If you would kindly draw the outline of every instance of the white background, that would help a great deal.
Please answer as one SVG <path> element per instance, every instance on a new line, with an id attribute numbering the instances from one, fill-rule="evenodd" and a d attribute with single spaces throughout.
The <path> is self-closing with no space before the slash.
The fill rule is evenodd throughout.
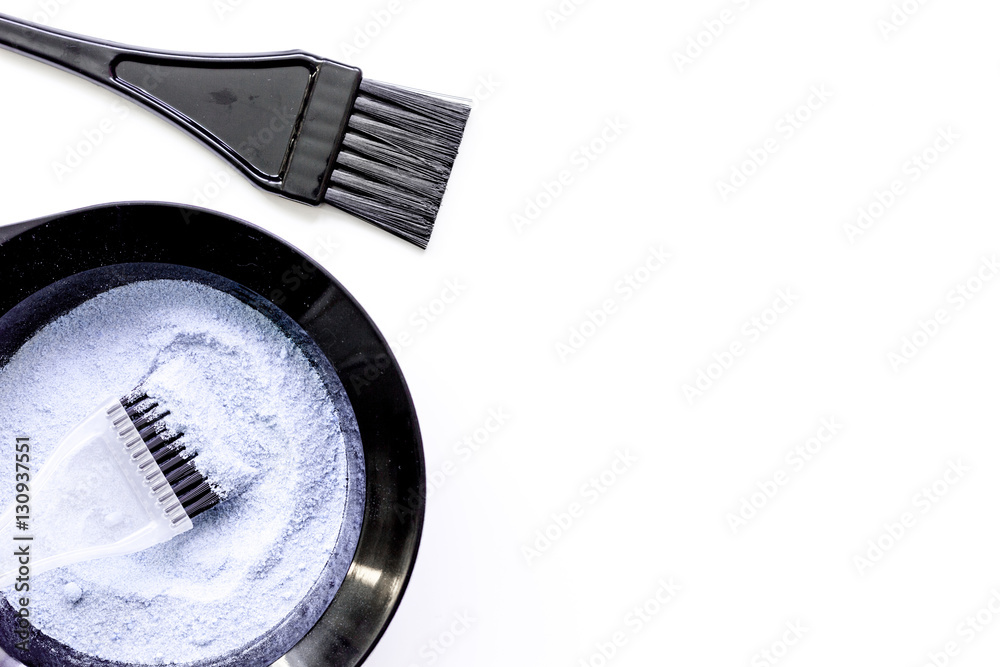
<path id="1" fill-rule="evenodd" d="M 1000 619 L 986 605 L 1000 588 L 996 416 L 1000 287 L 985 262 L 1000 252 L 997 179 L 1000 52 L 997 3 L 896 0 L 913 14 L 894 14 L 892 0 L 823 3 L 794 0 L 655 2 L 591 0 L 557 22 L 558 0 L 473 3 L 457 0 L 273 1 L 136 3 L 123 0 L 8 1 L 1 11 L 112 40 L 174 50 L 244 52 L 299 48 L 361 66 L 369 77 L 478 99 L 429 251 L 423 252 L 331 208 L 311 209 L 257 191 L 216 157 L 166 123 L 85 82 L 8 54 L 0 55 L 5 102 L 0 120 L 5 223 L 112 200 L 194 202 L 261 224 L 317 258 L 357 297 L 396 347 L 422 422 L 429 473 L 445 474 L 430 498 L 420 558 L 400 611 L 367 664 L 377 667 L 436 665 L 875 665 L 990 664 L 1000 652 Z M 60 179 L 54 166 L 109 117 L 112 129 L 79 165 Z M 455 447 L 486 425 L 492 409 L 506 420 L 471 458 Z M 805 464 L 794 462 L 825 419 L 843 425 Z M 875 211 L 895 180 L 900 193 L 872 224 L 849 233 L 861 206 Z M 635 460 L 599 495 L 586 486 L 621 455 Z M 701 370 L 716 377 L 691 401 L 684 392 Z M 724 200 L 718 183 L 731 183 L 734 169 L 752 173 Z M 781 289 L 795 303 L 776 319 L 768 311 Z M 357 37 L 375 15 L 387 22 L 366 43 Z M 681 588 L 669 603 L 654 602 L 663 580 Z M 651 249 L 671 254 L 667 264 L 647 273 Z M 564 170 L 569 183 L 554 198 L 545 190 Z M 564 531 L 553 523 L 575 505 L 581 510 Z M 440 309 L 449 281 L 459 283 L 460 296 Z M 647 280 L 637 292 L 620 287 L 626 276 Z M 586 323 L 610 299 L 614 313 Z M 923 344 L 903 358 L 903 337 Z M 735 342 L 743 346 L 731 363 L 723 353 Z M 937 483 L 934 502 L 914 498 Z M 753 337 L 754 317 L 771 321 Z M 980 288 L 970 301 L 954 290 Z M 653 610 L 639 623 L 635 607 Z"/>

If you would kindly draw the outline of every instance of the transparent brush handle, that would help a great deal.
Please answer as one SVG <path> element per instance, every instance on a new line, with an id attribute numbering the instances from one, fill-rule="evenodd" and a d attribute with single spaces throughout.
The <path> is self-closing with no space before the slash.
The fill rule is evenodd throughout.
<path id="1" fill-rule="evenodd" d="M 18 556 L 17 549 L 28 545 L 28 573 L 22 572 L 19 566 L 0 575 L 0 589 L 12 586 L 25 576 L 33 577 L 41 573 L 69 565 L 119 555 L 125 555 L 135 553 L 172 539 L 173 533 L 165 535 L 160 526 L 151 522 L 138 531 L 115 543 L 67 551 L 35 562 L 31 554 L 31 541 L 13 542 L 16 560 Z M 4 534 L 11 534 L 13 522 L 4 526 Z"/>
<path id="2" fill-rule="evenodd" d="M 119 401 L 112 399 L 105 403 L 67 436 L 28 484 L 28 513 L 17 514 L 18 504 L 14 502 L 0 519 L 0 539 L 8 543 L 0 546 L 0 589 L 23 580 L 25 567 L 29 577 L 60 567 L 105 557 L 135 553 L 167 541 L 191 528 L 191 522 L 165 483 L 156 465 L 149 465 L 152 457 L 132 425 Z"/>

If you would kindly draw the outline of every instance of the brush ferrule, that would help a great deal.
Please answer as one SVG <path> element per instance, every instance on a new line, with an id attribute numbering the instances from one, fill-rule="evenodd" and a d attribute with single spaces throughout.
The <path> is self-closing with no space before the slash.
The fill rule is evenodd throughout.
<path id="1" fill-rule="evenodd" d="M 286 161 L 286 169 L 282 179 L 282 195 L 313 205 L 322 203 L 350 116 L 362 77 L 361 70 L 325 60 L 319 66 L 313 76 L 297 132 L 293 139 Z"/>

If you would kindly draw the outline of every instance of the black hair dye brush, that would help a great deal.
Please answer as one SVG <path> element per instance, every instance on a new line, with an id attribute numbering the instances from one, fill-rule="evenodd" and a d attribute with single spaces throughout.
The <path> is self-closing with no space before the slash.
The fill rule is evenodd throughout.
<path id="1" fill-rule="evenodd" d="M 226 495 L 200 472 L 195 463 L 196 452 L 188 449 L 181 434 L 169 428 L 165 420 L 171 414 L 140 388 L 119 399 L 108 399 L 63 439 L 35 473 L 28 440 L 19 438 L 16 444 L 17 480 L 11 505 L 0 519 L 0 536 L 11 540 L 18 549 L 0 559 L 0 589 L 13 584 L 29 562 L 32 575 L 79 562 L 135 553 L 167 541 L 194 528 L 192 520 L 219 504 Z"/>
<path id="2" fill-rule="evenodd" d="M 427 246 L 471 108 L 465 100 L 434 95 L 364 79 L 359 69 L 301 52 L 247 55 L 200 55 L 164 52 L 113 44 L 47 28 L 0 14 L 0 46 L 87 78 L 162 115 L 225 157 L 257 186 L 290 199 L 313 205 L 327 203 L 422 247 Z"/>

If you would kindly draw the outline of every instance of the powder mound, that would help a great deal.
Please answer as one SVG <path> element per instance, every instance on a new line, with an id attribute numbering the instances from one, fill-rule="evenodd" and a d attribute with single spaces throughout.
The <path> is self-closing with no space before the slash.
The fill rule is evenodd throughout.
<path id="1" fill-rule="evenodd" d="M 77 583 L 70 582 L 64 587 L 63 592 L 65 598 L 68 603 L 74 604 L 82 598 L 83 594 L 82 588 Z"/>
<path id="2" fill-rule="evenodd" d="M 344 520 L 348 486 L 345 447 L 340 414 L 322 380 L 301 350 L 269 318 L 227 294 L 197 283 L 175 280 L 157 280 L 129 284 L 99 295 L 40 330 L 0 371 L 0 456 L 12 457 L 14 434 L 29 434 L 39 465 L 54 450 L 59 440 L 106 398 L 122 395 L 141 383 L 171 413 L 167 421 L 198 454 L 197 467 L 228 493 L 221 505 L 196 519 L 194 529 L 164 544 L 137 554 L 80 564 L 37 576 L 32 583 L 32 621 L 46 634 L 78 650 L 105 659 L 143 664 L 180 663 L 216 658 L 238 650 L 284 620 L 316 582 L 338 540 Z M 122 519 L 111 512 L 103 518 L 109 526 Z"/>

